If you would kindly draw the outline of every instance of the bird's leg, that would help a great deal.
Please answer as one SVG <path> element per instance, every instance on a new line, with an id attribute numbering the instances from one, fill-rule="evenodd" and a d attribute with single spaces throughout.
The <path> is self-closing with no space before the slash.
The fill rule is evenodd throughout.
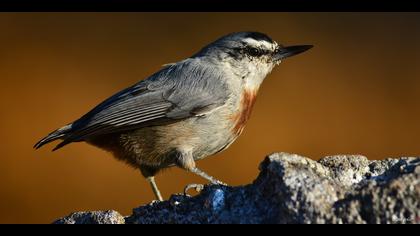
<path id="1" fill-rule="evenodd" d="M 191 151 L 178 151 L 176 157 L 176 162 L 177 166 L 181 168 L 191 172 L 209 181 L 213 184 L 228 185 L 224 183 L 209 175 L 203 171 L 197 168 Z M 184 189 L 184 194 L 186 195 L 189 189 L 194 189 L 198 192 L 199 192 L 204 189 L 204 185 L 200 184 L 188 184 Z"/>
<path id="2" fill-rule="evenodd" d="M 163 201 L 162 195 L 161 194 L 159 190 L 155 181 L 155 175 L 158 171 L 158 169 L 148 166 L 142 166 L 144 165 L 140 166 L 140 170 L 142 174 L 146 179 L 149 183 L 154 193 L 157 200 L 162 201 Z"/>
<path id="3" fill-rule="evenodd" d="M 213 184 L 218 185 L 228 185 L 221 181 L 209 175 L 196 167 L 190 170 L 190 171 L 195 174 L 207 180 Z"/>
<path id="4" fill-rule="evenodd" d="M 153 191 L 157 199 L 157 200 L 162 201 L 163 201 L 162 195 L 161 194 L 159 190 L 155 181 L 155 180 L 154 176 L 150 176 L 146 178 L 149 183 L 150 184 Z"/>

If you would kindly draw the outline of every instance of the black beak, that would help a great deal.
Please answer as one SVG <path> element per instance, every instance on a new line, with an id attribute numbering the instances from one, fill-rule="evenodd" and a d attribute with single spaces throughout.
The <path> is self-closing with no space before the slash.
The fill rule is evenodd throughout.
<path id="1" fill-rule="evenodd" d="M 299 46 L 295 46 L 281 47 L 277 48 L 275 52 L 274 59 L 277 61 L 287 58 L 291 56 L 299 54 L 313 47 L 313 45 L 297 45 Z"/>

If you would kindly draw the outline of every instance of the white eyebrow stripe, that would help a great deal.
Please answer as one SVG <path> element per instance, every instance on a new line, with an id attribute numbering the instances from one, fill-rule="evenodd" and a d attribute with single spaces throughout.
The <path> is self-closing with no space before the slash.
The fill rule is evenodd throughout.
<path id="1" fill-rule="evenodd" d="M 250 38 L 245 38 L 247 39 L 243 39 L 243 42 L 247 43 L 249 45 L 256 47 L 262 47 L 268 49 L 272 49 L 275 44 L 275 43 L 273 44 L 268 42 L 264 40 L 258 41 L 254 39 Z"/>

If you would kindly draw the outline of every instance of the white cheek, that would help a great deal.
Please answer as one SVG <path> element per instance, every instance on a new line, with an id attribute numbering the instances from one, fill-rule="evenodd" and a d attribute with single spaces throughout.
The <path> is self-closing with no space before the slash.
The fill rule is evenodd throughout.
<path id="1" fill-rule="evenodd" d="M 245 86 L 247 89 L 251 89 L 254 90 L 259 88 L 263 81 L 266 77 L 271 71 L 272 70 L 272 66 L 262 66 L 260 65 L 259 67 L 255 67 L 252 71 L 253 71 L 253 73 L 246 77 L 245 80 Z"/>

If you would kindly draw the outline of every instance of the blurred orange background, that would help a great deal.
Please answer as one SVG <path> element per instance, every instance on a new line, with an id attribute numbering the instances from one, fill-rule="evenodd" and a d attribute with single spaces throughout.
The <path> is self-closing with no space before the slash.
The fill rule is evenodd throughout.
<path id="1" fill-rule="evenodd" d="M 198 163 L 199 167 L 231 185 L 247 184 L 258 175 L 258 165 L 268 153 L 280 151 L 296 153 L 316 159 L 331 154 L 363 154 L 372 159 L 391 157 L 420 155 L 419 141 L 420 125 L 420 13 L 0 13 L 0 80 L 1 129 L 0 202 L 0 223 L 48 223 L 73 211 L 114 209 L 129 215 L 132 208 L 151 201 L 154 197 L 147 183 L 137 171 L 114 159 L 108 153 L 83 143 L 72 144 L 56 152 L 50 152 L 54 145 L 48 145 L 37 151 L 32 148 L 35 142 L 53 130 L 76 119 L 109 96 L 160 69 L 163 64 L 177 61 L 190 56 L 206 44 L 227 33 L 248 30 L 264 32 L 277 41 L 286 45 L 299 44 L 315 44 L 314 48 L 303 54 L 286 60 L 269 75 L 262 87 L 251 118 L 243 134 L 228 150 Z M 205 183 L 202 179 L 180 170 L 173 168 L 158 175 L 157 181 L 166 199 L 172 193 L 179 193 L 187 183 Z"/>

